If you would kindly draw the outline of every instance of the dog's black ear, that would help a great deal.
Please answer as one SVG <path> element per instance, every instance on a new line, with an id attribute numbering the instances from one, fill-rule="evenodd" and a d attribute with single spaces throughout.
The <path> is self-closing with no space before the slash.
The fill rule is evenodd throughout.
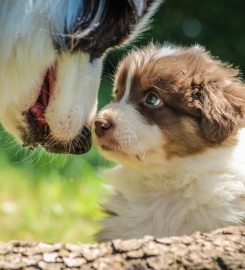
<path id="1" fill-rule="evenodd" d="M 164 0 L 79 0 L 84 2 L 81 6 L 81 12 L 77 14 L 77 18 L 74 22 L 74 25 L 68 29 L 64 35 L 65 39 L 62 44 L 65 44 L 65 47 L 72 51 L 79 50 L 89 53 L 92 59 L 101 57 L 101 56 L 107 49 L 115 46 L 119 46 L 125 43 L 133 37 L 139 32 L 143 30 L 148 21 L 156 9 Z"/>
<path id="2" fill-rule="evenodd" d="M 231 82 L 227 81 L 227 86 L 223 85 L 226 82 L 212 81 L 205 83 L 198 84 L 192 83 L 193 90 L 192 88 L 193 98 L 197 100 L 195 100 L 196 108 L 199 112 L 201 117 L 201 130 L 206 140 L 215 143 L 219 143 L 223 141 L 230 135 L 240 127 L 244 126 L 245 110 L 245 87 L 242 83 L 237 80 Z"/>

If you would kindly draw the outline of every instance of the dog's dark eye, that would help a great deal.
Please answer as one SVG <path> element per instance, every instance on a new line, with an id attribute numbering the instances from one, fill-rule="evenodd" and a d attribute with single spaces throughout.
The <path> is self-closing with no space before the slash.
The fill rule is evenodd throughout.
<path id="1" fill-rule="evenodd" d="M 153 107 L 160 107 L 162 104 L 163 103 L 161 99 L 156 93 L 150 92 L 146 95 L 144 103 L 146 106 Z"/>

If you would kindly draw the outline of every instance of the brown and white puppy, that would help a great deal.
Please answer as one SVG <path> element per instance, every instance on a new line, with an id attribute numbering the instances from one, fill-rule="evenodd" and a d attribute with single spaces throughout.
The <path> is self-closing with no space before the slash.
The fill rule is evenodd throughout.
<path id="1" fill-rule="evenodd" d="M 213 57 L 201 47 L 197 46 L 186 48 L 168 46 L 160 47 L 152 45 L 141 50 L 131 52 L 120 64 L 117 71 L 114 88 L 115 100 L 100 111 L 94 124 L 94 140 L 102 154 L 109 159 L 121 164 L 107 172 L 106 176 L 114 192 L 106 206 L 111 215 L 102 222 L 104 227 L 99 236 L 99 240 L 109 240 L 115 238 L 127 239 L 151 235 L 157 237 L 190 234 L 197 230 L 206 231 L 229 225 L 243 224 L 245 220 L 245 138 L 244 120 L 245 112 L 245 86 L 239 78 L 239 71 Z"/>

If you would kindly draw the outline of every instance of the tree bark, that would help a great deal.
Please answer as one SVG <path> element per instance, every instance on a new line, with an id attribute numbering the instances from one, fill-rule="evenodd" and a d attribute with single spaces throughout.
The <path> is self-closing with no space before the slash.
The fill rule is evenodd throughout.
<path id="1" fill-rule="evenodd" d="M 139 270 L 144 269 L 186 269 L 220 269 L 224 270 L 231 269 L 245 269 L 245 227 L 230 227 L 217 230 L 210 233 L 196 233 L 190 236 L 175 237 L 159 239 L 155 239 L 152 237 L 146 237 L 142 239 L 125 241 L 117 240 L 108 243 L 76 245 L 72 244 L 62 244 L 32 243 L 18 242 L 0 243 L 0 269 L 53 269 L 107 269 L 111 270 L 124 269 L 135 269 Z"/>

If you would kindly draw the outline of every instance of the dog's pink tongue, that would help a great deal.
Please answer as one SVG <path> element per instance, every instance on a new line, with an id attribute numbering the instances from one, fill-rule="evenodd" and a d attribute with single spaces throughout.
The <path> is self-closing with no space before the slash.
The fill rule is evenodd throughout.
<path id="1" fill-rule="evenodd" d="M 39 103 L 35 104 L 35 106 L 31 108 L 31 112 L 35 115 L 35 117 L 39 123 L 40 122 L 41 124 L 45 124 L 46 123 L 44 115 L 44 109 L 43 109 L 41 104 L 39 105 L 37 104 Z"/>

